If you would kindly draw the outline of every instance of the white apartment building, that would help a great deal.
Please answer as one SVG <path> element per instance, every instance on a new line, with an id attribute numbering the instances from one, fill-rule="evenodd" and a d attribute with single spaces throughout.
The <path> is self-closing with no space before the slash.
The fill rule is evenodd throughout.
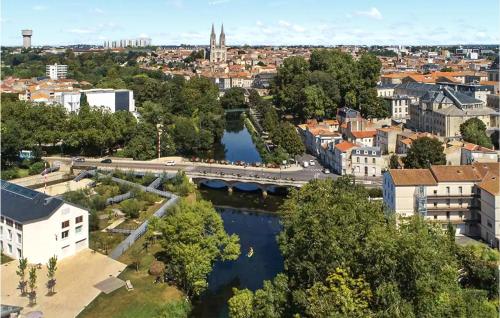
<path id="1" fill-rule="evenodd" d="M 82 93 L 84 93 L 90 106 L 98 107 L 102 107 L 108 108 L 111 112 L 122 111 L 136 112 L 135 106 L 135 103 L 133 91 L 125 89 L 91 89 L 87 90 L 82 90 Z"/>
<path id="2" fill-rule="evenodd" d="M 59 260 L 72 255 L 88 247 L 88 215 L 88 211 L 67 203 L 60 199 L 8 182 L 1 180 L 0 248 L 4 254 L 15 259 L 26 257 L 29 263 L 35 264 L 40 263 L 45 264 L 54 254 Z"/>
<path id="3" fill-rule="evenodd" d="M 387 100 L 388 100 L 391 106 L 391 118 L 395 120 L 405 120 L 409 118 L 409 109 L 411 102 L 411 98 L 407 96 L 394 95 L 394 96 L 383 98 Z"/>
<path id="4" fill-rule="evenodd" d="M 372 177 L 381 176 L 381 172 L 383 168 L 383 157 L 382 159 L 380 148 L 376 147 L 361 147 L 351 150 L 351 158 L 352 174 L 359 177 L 368 176 Z"/>
<path id="5" fill-rule="evenodd" d="M 57 64 L 50 65 L 46 65 L 46 76 L 50 77 L 50 79 L 55 80 L 61 79 L 65 79 L 67 74 L 68 66 L 66 65 L 60 65 L 56 63 Z"/>
<path id="6" fill-rule="evenodd" d="M 384 174 L 383 189 L 384 202 L 387 209 L 403 217 L 419 214 L 427 219 L 442 223 L 444 227 L 449 223 L 455 225 L 457 234 L 467 234 L 473 236 L 479 236 L 494 246 L 498 247 L 500 237 L 499 188 L 498 184 L 500 163 L 475 163 L 471 165 L 451 166 L 433 166 L 429 169 L 391 169 Z"/>

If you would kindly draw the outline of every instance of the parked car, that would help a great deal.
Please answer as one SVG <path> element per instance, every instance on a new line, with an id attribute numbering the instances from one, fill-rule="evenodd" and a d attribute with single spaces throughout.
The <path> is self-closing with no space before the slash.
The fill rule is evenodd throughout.
<path id="1" fill-rule="evenodd" d="M 81 157 L 76 157 L 74 160 L 74 162 L 85 162 L 85 158 Z"/>
<path id="2" fill-rule="evenodd" d="M 103 160 L 102 159 L 101 163 L 107 163 L 105 164 L 112 163 L 112 160 L 109 158 L 107 158 Z"/>
<path id="3" fill-rule="evenodd" d="M 303 167 L 306 168 L 309 166 L 309 162 L 308 161 L 304 161 L 303 163 Z"/>
<path id="4" fill-rule="evenodd" d="M 175 161 L 171 160 L 167 160 L 169 161 L 166 161 L 164 165 L 167 166 L 173 166 L 175 165 Z"/>
<path id="5" fill-rule="evenodd" d="M 325 168 L 323 171 L 324 174 L 330 174 L 330 170 Z"/>
<path id="6" fill-rule="evenodd" d="M 47 174 L 50 173 L 58 171 L 60 168 L 60 166 L 58 165 L 54 165 L 54 166 L 44 169 L 41 173 L 42 176 Z"/>
<path id="7" fill-rule="evenodd" d="M 311 166 L 315 166 L 315 161 L 311 159 L 310 161 L 309 159 L 309 165 Z"/>

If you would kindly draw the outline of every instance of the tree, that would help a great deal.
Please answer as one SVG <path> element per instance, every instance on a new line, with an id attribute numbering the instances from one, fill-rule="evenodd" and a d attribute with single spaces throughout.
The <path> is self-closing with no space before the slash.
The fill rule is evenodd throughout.
<path id="1" fill-rule="evenodd" d="M 49 292 L 50 296 L 51 295 L 55 293 L 54 288 L 55 290 L 56 282 L 55 275 L 57 268 L 57 256 L 53 255 L 49 260 L 47 264 L 47 269 L 48 273 L 47 274 L 48 280 L 47 285 Z"/>
<path id="2" fill-rule="evenodd" d="M 390 156 L 390 160 L 389 165 L 390 169 L 399 169 L 400 167 L 399 160 L 399 156 L 397 154 L 393 154 Z"/>
<path id="3" fill-rule="evenodd" d="M 452 72 L 454 71 L 453 68 L 449 67 L 444 67 L 439 71 L 444 72 Z"/>
<path id="4" fill-rule="evenodd" d="M 189 297 L 198 295 L 206 289 L 208 284 L 207 277 L 211 271 L 215 261 L 236 260 L 240 254 L 239 239 L 237 235 L 228 235 L 224 229 L 222 220 L 209 201 L 197 201 L 191 204 L 184 199 L 165 217 L 161 219 L 162 244 L 170 271 L 179 283 L 179 287 L 183 289 Z"/>
<path id="5" fill-rule="evenodd" d="M 325 110 L 328 106 L 329 101 L 327 97 L 322 88 L 316 85 L 304 87 L 305 103 L 304 107 L 302 110 L 302 119 L 317 118 L 322 118 L 325 114 Z"/>
<path id="6" fill-rule="evenodd" d="M 353 279 L 345 269 L 337 268 L 334 273 L 330 274 L 326 279 L 326 284 L 319 282 L 315 283 L 311 288 L 307 290 L 307 299 L 309 304 L 306 312 L 312 317 L 330 317 L 334 313 L 341 315 L 353 317 L 363 317 L 369 315 L 369 303 L 372 297 L 372 294 L 368 283 L 361 278 Z"/>
<path id="7" fill-rule="evenodd" d="M 474 117 L 467 120 L 460 125 L 460 132 L 464 141 L 476 144 L 488 148 L 492 148 L 493 146 L 491 140 L 486 133 L 486 125 L 479 119 Z"/>
<path id="8" fill-rule="evenodd" d="M 233 296 L 229 299 L 228 303 L 229 307 L 229 317 L 234 318 L 250 318 L 254 317 L 253 305 L 254 299 L 254 295 L 250 290 L 246 289 L 240 290 L 233 288 Z"/>
<path id="9" fill-rule="evenodd" d="M 29 279 L 28 284 L 30 291 L 29 296 L 30 304 L 32 305 L 36 303 L 36 287 L 37 276 L 36 267 L 31 267 L 29 271 Z"/>
<path id="10" fill-rule="evenodd" d="M 19 261 L 18 265 L 18 269 L 16 272 L 16 273 L 19 277 L 19 289 L 21 290 L 21 294 L 24 296 L 26 293 L 26 287 L 27 283 L 25 279 L 26 271 L 28 263 L 27 258 L 20 258 Z"/>
<path id="11" fill-rule="evenodd" d="M 142 209 L 142 206 L 140 202 L 136 199 L 128 199 L 120 203 L 120 207 L 123 212 L 130 218 L 138 218 L 140 214 L 140 210 Z"/>
<path id="12" fill-rule="evenodd" d="M 441 142 L 437 139 L 428 137 L 423 137 L 415 140 L 413 142 L 410 149 L 408 150 L 407 155 L 404 159 L 405 168 L 428 168 L 432 165 L 442 165 L 446 164 L 446 158 L 443 152 L 443 146 Z"/>
<path id="13" fill-rule="evenodd" d="M 224 94 L 221 98 L 220 100 L 221 104 L 224 109 L 230 109 L 245 108 L 248 106 L 245 102 L 245 93 L 243 88 L 239 87 L 234 87 L 227 90 L 226 90 Z"/>
<path id="14" fill-rule="evenodd" d="M 299 155 L 304 153 L 305 149 L 304 145 L 294 126 L 288 122 L 284 122 L 280 124 L 278 129 L 270 136 L 276 144 L 280 146 L 292 157 Z"/>
<path id="15" fill-rule="evenodd" d="M 136 247 L 131 249 L 130 254 L 132 261 L 136 271 L 139 271 L 139 268 L 143 257 L 141 248 Z"/>

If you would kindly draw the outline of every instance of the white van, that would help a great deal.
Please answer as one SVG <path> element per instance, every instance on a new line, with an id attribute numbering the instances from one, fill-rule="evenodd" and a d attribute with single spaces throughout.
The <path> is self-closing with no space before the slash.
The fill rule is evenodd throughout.
<path id="1" fill-rule="evenodd" d="M 174 166 L 175 165 L 175 161 L 171 160 L 169 160 L 165 162 L 165 166 Z"/>

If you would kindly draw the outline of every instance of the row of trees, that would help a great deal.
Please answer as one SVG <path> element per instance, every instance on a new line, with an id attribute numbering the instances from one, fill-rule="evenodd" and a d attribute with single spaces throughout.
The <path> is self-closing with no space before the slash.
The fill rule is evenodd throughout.
<path id="1" fill-rule="evenodd" d="M 497 317 L 495 300 L 498 290 L 497 269 L 498 253 L 489 252 L 485 258 L 485 253 L 477 252 L 473 248 L 457 246 L 454 240 L 454 229 L 444 230 L 439 226 L 428 222 L 417 216 L 396 224 L 396 220 L 384 214 L 382 203 L 368 200 L 367 191 L 347 176 L 336 180 L 315 180 L 297 191 L 292 192 L 280 210 L 283 229 L 278 238 L 286 269 L 271 282 L 266 282 L 263 288 L 254 292 L 247 290 L 236 290 L 229 302 L 230 316 L 239 318 L 256 317 L 488 317 Z"/>
<path id="2" fill-rule="evenodd" d="M 275 105 L 284 112 L 292 114 L 302 120 L 314 118 L 334 117 L 338 107 L 347 106 L 359 110 L 364 117 L 371 118 L 389 117 L 390 112 L 383 100 L 377 97 L 376 86 L 380 73 L 381 63 L 377 57 L 368 53 L 363 54 L 358 60 L 354 60 L 349 54 L 336 50 L 321 49 L 313 51 L 310 60 L 306 61 L 303 57 L 293 57 L 287 58 L 278 70 L 273 91 Z"/>
<path id="3" fill-rule="evenodd" d="M 30 305 L 36 303 L 37 275 L 37 267 L 33 266 L 28 270 L 28 262 L 27 258 L 20 258 L 18 262 L 18 267 L 16 273 L 19 278 L 19 287 L 22 296 L 29 296 Z M 48 289 L 48 295 L 53 295 L 55 292 L 56 281 L 55 276 L 57 269 L 57 257 L 53 255 L 49 260 L 47 264 L 47 276 L 48 280 L 46 285 Z M 28 280 L 26 280 L 26 275 L 27 269 L 28 271 Z"/>

